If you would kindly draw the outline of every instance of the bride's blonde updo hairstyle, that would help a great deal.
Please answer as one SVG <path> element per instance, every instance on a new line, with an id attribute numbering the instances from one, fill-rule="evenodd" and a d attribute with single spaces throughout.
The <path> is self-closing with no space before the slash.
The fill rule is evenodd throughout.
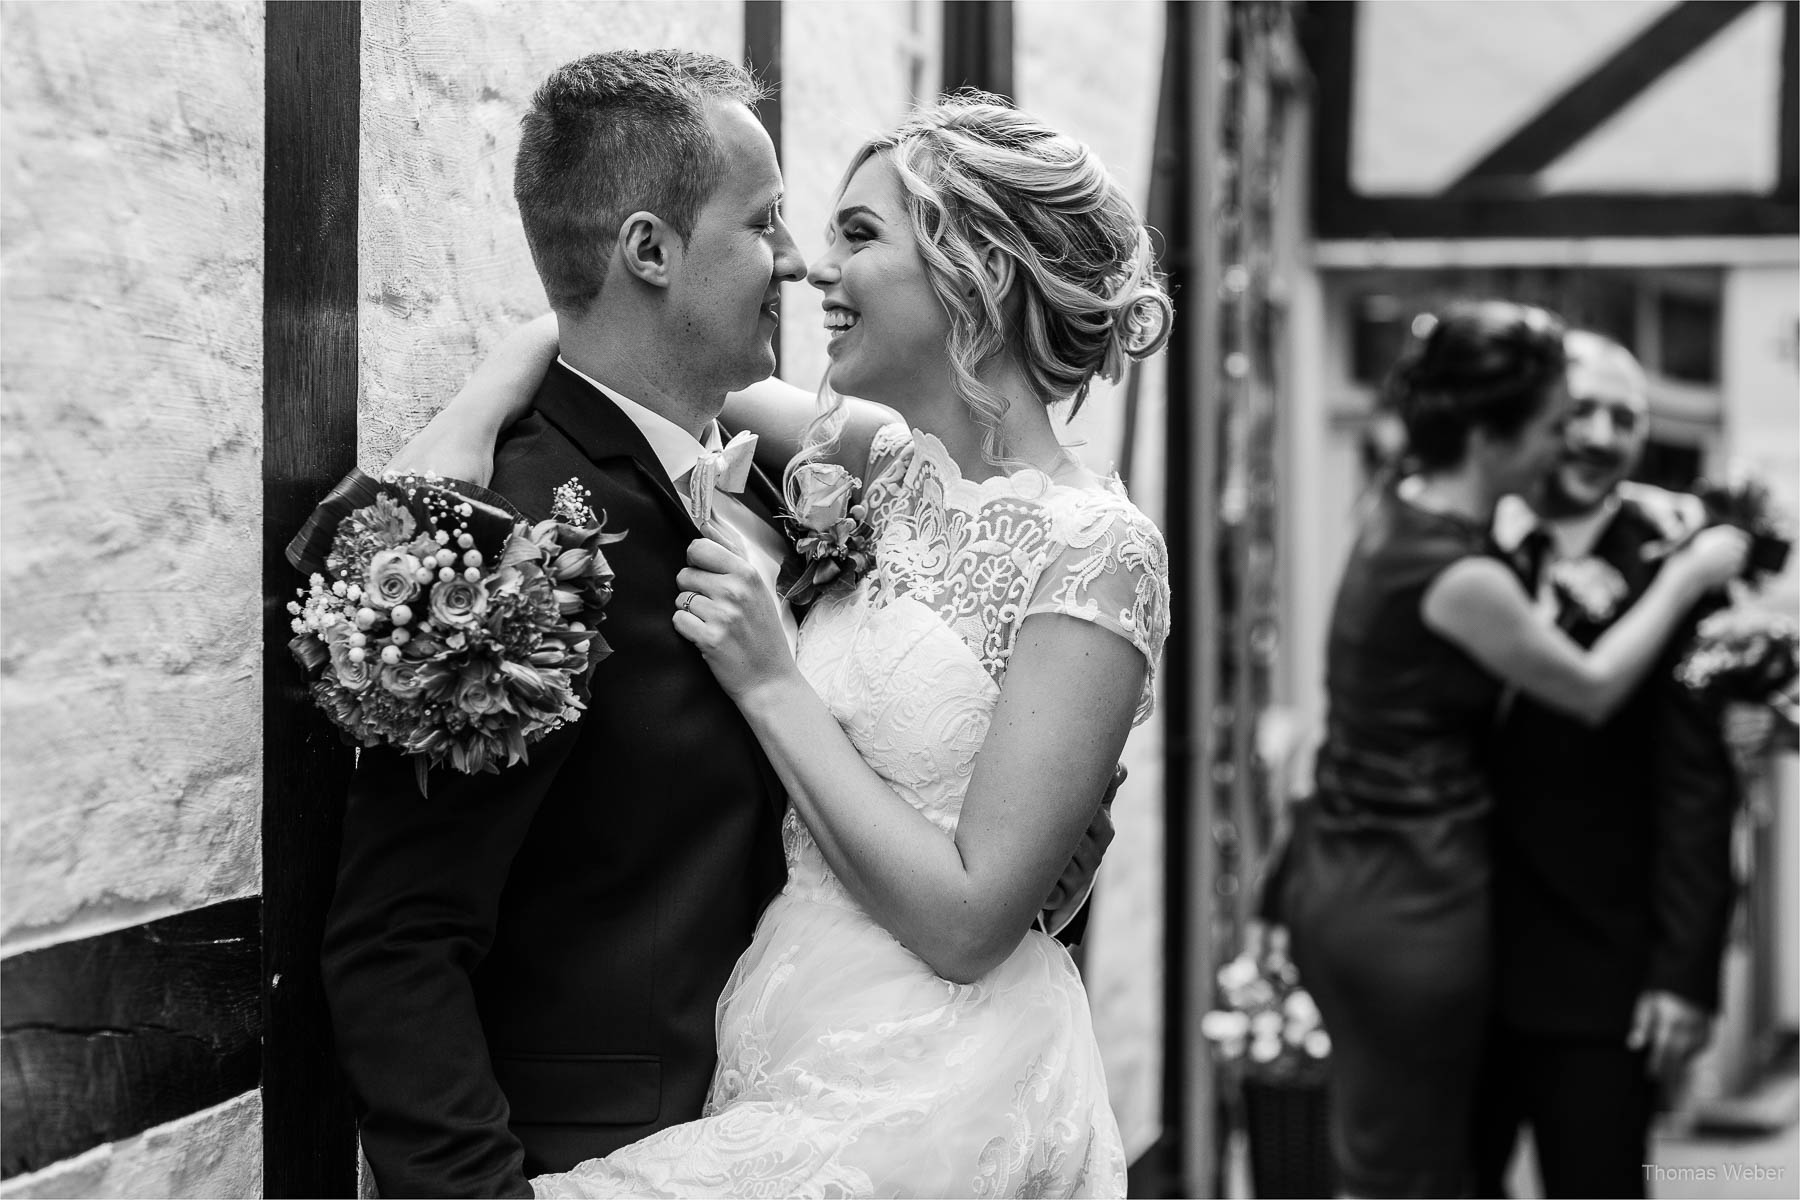
<path id="1" fill-rule="evenodd" d="M 1006 402 L 978 379 L 978 370 L 1004 353 L 1014 356 L 1040 403 L 1072 400 L 1071 416 L 1080 408 L 1094 376 L 1116 382 L 1128 362 L 1154 354 L 1168 339 L 1174 311 L 1156 268 L 1149 233 L 1124 192 L 1088 147 L 988 94 L 965 90 L 913 114 L 891 133 L 873 138 L 855 154 L 839 186 L 840 195 L 860 167 L 875 155 L 887 155 L 896 171 L 931 284 L 950 319 L 949 355 L 956 391 L 987 431 L 983 452 L 993 464 L 1007 460 L 999 429 Z M 990 247 L 1011 259 L 1013 296 L 1004 296 L 983 262 Z"/>

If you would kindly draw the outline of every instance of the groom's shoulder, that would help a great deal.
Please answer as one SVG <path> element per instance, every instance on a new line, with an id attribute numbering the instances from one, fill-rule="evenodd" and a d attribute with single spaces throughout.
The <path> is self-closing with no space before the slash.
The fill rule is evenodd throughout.
<path id="1" fill-rule="evenodd" d="M 535 394 L 531 411 L 507 429 L 496 444 L 492 488 L 536 520 L 549 515 L 553 490 L 570 479 L 589 480 L 594 470 L 593 460 L 575 438 L 586 435 L 592 442 L 592 431 L 581 435 L 583 408 L 601 398 L 558 362 L 552 364 Z"/>
<path id="2" fill-rule="evenodd" d="M 584 476 L 592 470 L 592 464 L 563 432 L 537 412 L 532 412 L 510 426 L 496 445 L 492 489 L 508 499 L 527 516 L 535 520 L 549 516 L 554 488 L 574 477 Z"/>

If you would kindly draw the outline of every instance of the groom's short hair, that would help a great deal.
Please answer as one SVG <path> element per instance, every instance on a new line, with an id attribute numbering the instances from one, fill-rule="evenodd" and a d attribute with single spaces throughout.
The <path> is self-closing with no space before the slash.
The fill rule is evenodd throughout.
<path id="1" fill-rule="evenodd" d="M 720 178 L 724 163 L 708 122 L 708 104 L 733 101 L 753 107 L 767 93 L 742 66 L 711 55 L 671 49 L 598 53 L 561 66 L 540 86 L 524 119 L 513 189 L 530 250 L 554 310 L 583 312 L 599 295 L 622 221 L 633 211 L 646 210 L 660 216 L 685 242 Z"/>

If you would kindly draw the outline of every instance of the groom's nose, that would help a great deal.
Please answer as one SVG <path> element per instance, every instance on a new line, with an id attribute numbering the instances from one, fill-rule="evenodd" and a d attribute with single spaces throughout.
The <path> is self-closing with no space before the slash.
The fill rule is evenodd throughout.
<path id="1" fill-rule="evenodd" d="M 807 271 L 807 264 L 784 221 L 778 218 L 776 222 L 776 241 L 774 263 L 776 280 L 795 282 L 804 278 Z"/>

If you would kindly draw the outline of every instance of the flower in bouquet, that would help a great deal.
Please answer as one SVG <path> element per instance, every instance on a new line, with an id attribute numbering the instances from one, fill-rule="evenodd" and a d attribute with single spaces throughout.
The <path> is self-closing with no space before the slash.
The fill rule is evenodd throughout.
<path id="1" fill-rule="evenodd" d="M 606 533 L 575 480 L 556 490 L 551 518 L 531 524 L 498 495 L 473 485 L 432 476 L 399 475 L 378 481 L 357 473 L 326 502 L 289 552 L 296 565 L 312 565 L 313 546 L 329 540 L 321 565 L 288 608 L 293 617 L 291 651 L 307 671 L 319 673 L 310 688 L 316 703 L 349 739 L 364 747 L 389 746 L 414 758 L 422 792 L 431 766 L 466 773 L 493 772 L 526 759 L 529 746 L 582 713 L 587 672 L 611 651 L 596 631 L 612 593 L 613 574 L 601 548 L 624 536 Z"/>
<path id="2" fill-rule="evenodd" d="M 1743 579 L 1753 587 L 1784 570 L 1794 539 L 1793 522 L 1778 507 L 1764 482 L 1740 467 L 1734 467 L 1722 481 L 1699 481 L 1694 492 L 1701 499 L 1708 523 L 1732 525 L 1750 536 L 1751 545 Z"/>
<path id="3" fill-rule="evenodd" d="M 1315 1002 L 1299 983 L 1297 971 L 1283 953 L 1241 954 L 1220 968 L 1217 977 L 1220 1006 L 1202 1016 L 1201 1029 L 1219 1059 L 1253 1076 L 1312 1080 L 1322 1075 L 1331 1044 Z"/>
<path id="4" fill-rule="evenodd" d="M 779 582 L 785 599 L 797 604 L 809 604 L 821 595 L 850 588 L 874 563 L 873 537 L 865 504 L 855 501 L 862 483 L 839 465 L 808 461 L 793 468 L 784 487 L 788 511 L 783 517 L 795 542 L 799 561 L 785 569 Z"/>

